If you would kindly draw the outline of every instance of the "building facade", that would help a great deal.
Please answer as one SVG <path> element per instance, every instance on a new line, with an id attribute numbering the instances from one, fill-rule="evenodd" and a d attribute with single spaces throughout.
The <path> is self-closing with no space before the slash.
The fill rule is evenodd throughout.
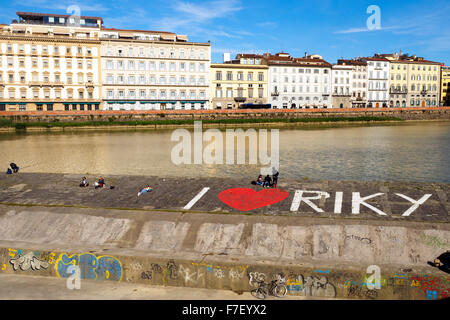
<path id="1" fill-rule="evenodd" d="M 352 108 L 367 108 L 368 84 L 368 73 L 367 62 L 363 61 L 353 60 L 348 60 L 340 59 L 337 64 L 343 65 L 352 66 L 351 95 L 351 102 Z"/>
<path id="2" fill-rule="evenodd" d="M 352 103 L 351 99 L 352 95 L 352 85 L 353 71 L 353 67 L 349 65 L 340 64 L 336 64 L 332 66 L 332 104 L 333 108 L 352 108 Z"/>
<path id="3" fill-rule="evenodd" d="M 305 109 L 314 108 L 332 108 L 331 89 L 331 65 L 320 56 L 316 55 L 306 55 L 302 58 L 294 58 L 286 53 L 278 53 L 274 55 L 268 54 L 262 55 L 267 62 L 269 67 L 269 102 L 274 109 L 301 108 Z"/>
<path id="4" fill-rule="evenodd" d="M 442 66 L 441 69 L 441 105 L 444 106 L 450 106 L 450 66 Z"/>
<path id="5" fill-rule="evenodd" d="M 63 15 L 17 12 L 19 20 L 15 20 L 9 25 L 0 26 L 0 111 L 28 111 L 101 110 L 100 48 L 99 33 L 102 22 L 101 17 L 74 17 L 67 15 Z"/>
<path id="6" fill-rule="evenodd" d="M 367 63 L 368 79 L 368 86 L 367 107 L 371 108 L 375 108 L 388 107 L 389 103 L 389 86 L 390 64 L 389 60 L 383 57 L 375 57 L 371 57 L 361 58 L 358 60 Z"/>
<path id="7" fill-rule="evenodd" d="M 394 54 L 387 54 L 381 55 L 390 61 L 390 80 L 389 84 L 390 92 L 390 98 L 389 107 L 429 107 L 438 106 L 440 102 L 441 63 L 429 61 L 415 55 L 409 56 L 396 53 Z"/>
<path id="8" fill-rule="evenodd" d="M 209 109 L 210 98 L 209 94 L 211 54 L 210 43 L 196 43 L 188 42 L 187 36 L 166 32 L 110 29 L 102 28 L 100 33 L 101 47 L 101 60 L 103 89 L 102 94 L 105 109 L 110 110 L 188 110 Z"/>
<path id="9" fill-rule="evenodd" d="M 235 60 L 229 61 L 225 61 L 221 64 L 211 64 L 211 85 L 210 90 L 212 109 L 237 109 L 243 105 L 263 105 L 268 103 L 268 67 L 265 63 L 264 59 L 257 55 L 245 54 L 238 54 Z"/>

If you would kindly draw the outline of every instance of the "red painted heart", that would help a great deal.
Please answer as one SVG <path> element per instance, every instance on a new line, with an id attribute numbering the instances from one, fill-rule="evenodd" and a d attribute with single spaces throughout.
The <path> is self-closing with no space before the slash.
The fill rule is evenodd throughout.
<path id="1" fill-rule="evenodd" d="M 286 199 L 289 195 L 289 193 L 278 189 L 266 189 L 258 192 L 252 189 L 237 188 L 235 189 L 230 189 L 222 192 L 218 196 L 220 200 L 229 206 L 240 211 L 248 211 L 257 209 L 281 202 Z"/>

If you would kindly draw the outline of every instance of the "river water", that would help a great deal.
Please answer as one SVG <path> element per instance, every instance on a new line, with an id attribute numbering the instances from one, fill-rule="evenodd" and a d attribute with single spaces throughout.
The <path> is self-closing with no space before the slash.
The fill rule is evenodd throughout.
<path id="1" fill-rule="evenodd" d="M 279 144 L 280 178 L 322 180 L 391 181 L 436 182 L 450 183 L 450 122 L 415 122 L 400 124 L 350 125 L 318 125 L 287 127 L 279 127 Z M 93 173 L 125 175 L 145 175 L 191 177 L 239 177 L 248 176 L 253 181 L 259 173 L 260 165 L 231 165 L 175 165 L 172 161 L 172 150 L 177 143 L 170 140 L 173 130 L 128 130 L 116 131 L 106 130 L 104 131 L 87 131 L 31 133 L 0 133 L 0 169 L 5 171 L 10 162 L 14 161 L 26 172 L 76 173 L 82 174 Z M 253 145 L 246 149 L 247 154 L 257 150 L 257 146 Z"/>

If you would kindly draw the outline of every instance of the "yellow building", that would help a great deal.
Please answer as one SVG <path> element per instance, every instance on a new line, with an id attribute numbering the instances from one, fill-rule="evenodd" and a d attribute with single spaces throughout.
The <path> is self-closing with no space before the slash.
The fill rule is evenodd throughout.
<path id="1" fill-rule="evenodd" d="M 249 54 L 238 54 L 235 60 L 224 59 L 224 64 L 211 64 L 210 73 L 211 85 L 210 87 L 211 105 L 213 109 L 237 109 L 244 104 L 256 105 L 267 104 L 268 98 L 268 67 L 260 56 Z"/>
<path id="2" fill-rule="evenodd" d="M 99 33 L 102 22 L 101 17 L 92 17 L 82 16 L 78 18 L 67 15 L 18 12 L 19 21 L 14 21 L 9 25 L 1 25 L 0 30 L 0 111 L 36 111 L 81 110 L 101 110 L 100 48 Z"/>
<path id="3" fill-rule="evenodd" d="M 390 78 L 389 85 L 390 107 L 435 107 L 439 105 L 440 101 L 440 63 L 426 60 L 420 57 L 403 55 L 401 54 L 395 54 L 381 55 L 390 61 Z"/>
<path id="4" fill-rule="evenodd" d="M 441 105 L 446 106 L 450 106 L 450 66 L 442 66 L 441 69 Z"/>

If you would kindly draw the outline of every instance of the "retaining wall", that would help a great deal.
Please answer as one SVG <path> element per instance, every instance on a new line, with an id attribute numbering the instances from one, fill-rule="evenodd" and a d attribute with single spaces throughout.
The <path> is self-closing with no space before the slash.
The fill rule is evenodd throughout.
<path id="1" fill-rule="evenodd" d="M 450 120 L 450 107 L 437 107 L 435 108 L 394 108 L 360 109 L 299 109 L 293 110 L 289 109 L 283 110 L 206 110 L 192 111 L 188 110 L 170 111 L 81 111 L 75 112 L 71 111 L 61 112 L 52 111 L 42 112 L 0 112 L 0 119 L 9 119 L 16 123 L 39 122 L 75 122 L 98 121 L 141 121 L 164 120 L 213 120 L 236 119 L 269 119 L 273 118 L 282 119 L 287 119 L 345 117 L 394 117 L 406 120 Z"/>

